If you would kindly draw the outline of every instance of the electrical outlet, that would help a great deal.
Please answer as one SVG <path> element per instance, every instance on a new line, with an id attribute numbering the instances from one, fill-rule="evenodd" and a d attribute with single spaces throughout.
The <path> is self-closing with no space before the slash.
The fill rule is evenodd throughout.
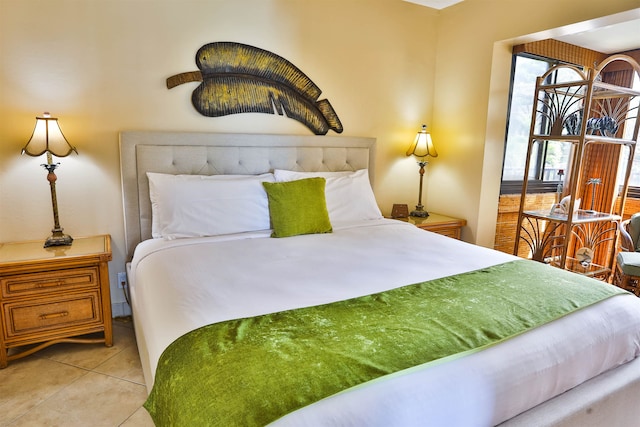
<path id="1" fill-rule="evenodd" d="M 121 289 L 126 285 L 127 280 L 126 273 L 124 272 L 119 272 L 117 275 L 118 284 L 118 288 Z"/>

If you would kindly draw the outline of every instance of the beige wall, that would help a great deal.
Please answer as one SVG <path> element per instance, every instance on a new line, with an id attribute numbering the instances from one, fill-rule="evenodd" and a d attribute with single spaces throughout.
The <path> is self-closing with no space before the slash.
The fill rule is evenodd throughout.
<path id="1" fill-rule="evenodd" d="M 435 61 L 436 11 L 397 0 L 343 0 L 313 1 L 291 0 L 65 0 L 0 0 L 0 241 L 46 238 L 53 224 L 49 191 L 41 159 L 19 156 L 33 128 L 35 116 L 47 110 L 60 119 L 62 130 L 80 154 L 61 159 L 57 185 L 61 224 L 71 236 L 111 233 L 114 246 L 114 259 L 110 265 L 113 299 L 116 305 L 125 299 L 115 287 L 117 272 L 124 271 L 124 233 L 119 170 L 118 131 L 140 129 L 264 133 L 311 134 L 308 129 L 296 121 L 275 115 L 247 114 L 216 118 L 203 117 L 192 108 L 190 96 L 197 84 L 186 84 L 167 91 L 164 80 L 171 75 L 197 69 L 193 57 L 200 46 L 213 41 L 234 41 L 254 45 L 279 54 L 299 67 L 323 90 L 322 97 L 329 99 L 342 121 L 345 135 L 377 137 L 379 174 L 375 187 L 381 207 L 388 213 L 393 202 L 414 203 L 417 191 L 417 165 L 403 154 L 422 122 L 430 123 Z"/>
<path id="2" fill-rule="evenodd" d="M 509 39 L 638 7 L 640 0 L 537 0 L 468 0 L 441 12 L 398 0 L 39 0 L 0 0 L 0 241 L 44 239 L 52 226 L 49 192 L 41 159 L 22 157 L 18 154 L 32 131 L 35 115 L 48 111 L 57 116 L 68 139 L 78 148 L 80 155 L 60 159 L 58 190 L 61 224 L 71 236 L 111 233 L 115 255 L 111 266 L 113 303 L 117 306 L 125 300 L 115 288 L 115 274 L 125 268 L 117 133 L 122 130 L 141 129 L 265 133 L 310 134 L 304 126 L 288 118 L 255 113 L 208 119 L 198 114 L 189 103 L 194 84 L 165 89 L 166 77 L 195 69 L 194 54 L 205 43 L 226 40 L 251 44 L 279 54 L 297 65 L 322 89 L 343 122 L 345 135 L 372 136 L 379 140 L 375 192 L 383 213 L 389 213 L 392 203 L 416 204 L 418 180 L 417 165 L 403 154 L 422 122 L 429 125 L 440 156 L 429 163 L 424 201 L 428 209 L 467 218 L 469 225 L 462 234 L 466 240 L 489 246 L 493 245 L 509 67 Z"/>

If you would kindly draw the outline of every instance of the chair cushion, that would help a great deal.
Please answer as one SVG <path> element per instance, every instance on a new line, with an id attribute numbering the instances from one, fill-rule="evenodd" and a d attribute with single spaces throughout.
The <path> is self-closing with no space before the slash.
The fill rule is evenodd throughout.
<path id="1" fill-rule="evenodd" d="M 640 213 L 635 213 L 630 217 L 629 226 L 629 234 L 633 242 L 636 251 L 640 251 Z"/>
<path id="2" fill-rule="evenodd" d="M 640 252 L 619 252 L 617 256 L 617 261 L 618 265 L 624 274 L 632 276 L 640 276 Z"/>

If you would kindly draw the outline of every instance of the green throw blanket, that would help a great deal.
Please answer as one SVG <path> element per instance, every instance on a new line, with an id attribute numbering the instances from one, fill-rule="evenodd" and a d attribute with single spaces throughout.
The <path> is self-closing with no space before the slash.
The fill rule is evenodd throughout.
<path id="1" fill-rule="evenodd" d="M 158 364 L 154 386 L 145 406 L 158 426 L 263 426 L 288 413 L 343 390 L 382 376 L 447 357 L 480 350 L 624 291 L 611 285 L 531 261 L 518 260 L 493 267 L 330 304 L 217 323 L 200 328 L 179 338 L 164 351 Z"/>

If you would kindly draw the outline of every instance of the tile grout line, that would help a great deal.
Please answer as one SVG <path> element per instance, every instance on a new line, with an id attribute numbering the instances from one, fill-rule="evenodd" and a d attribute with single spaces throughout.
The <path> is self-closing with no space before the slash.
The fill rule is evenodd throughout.
<path id="1" fill-rule="evenodd" d="M 69 362 L 59 360 L 49 357 L 37 355 L 33 355 L 32 357 L 76 369 L 83 371 L 78 377 L 69 383 L 63 386 L 24 412 L 9 420 L 3 421 L 0 426 L 7 426 L 14 425 L 21 419 L 28 415 L 45 403 L 58 396 L 63 392 L 91 373 L 102 375 L 104 377 L 111 378 L 119 382 L 124 382 L 136 386 L 142 387 L 146 391 L 146 385 L 142 383 L 103 372 L 97 371 L 98 368 L 122 353 L 131 346 L 125 344 L 120 350 L 114 353 L 104 360 L 92 368 L 83 367 Z M 133 417 L 142 406 L 135 408 L 119 425 L 123 424 Z M 117 324 L 114 323 L 113 327 L 123 329 L 132 330 L 134 329 L 125 323 Z"/>
<path id="2" fill-rule="evenodd" d="M 55 364 L 69 366 L 85 372 L 77 378 L 65 385 L 60 388 L 55 392 L 49 395 L 30 408 L 28 410 L 9 421 L 6 425 L 8 426 L 15 423 L 46 402 L 47 402 L 75 383 L 82 378 L 88 375 L 92 371 L 85 368 L 81 367 L 62 362 L 44 357 L 34 356 L 42 360 L 48 360 L 46 361 L 57 363 Z"/>

